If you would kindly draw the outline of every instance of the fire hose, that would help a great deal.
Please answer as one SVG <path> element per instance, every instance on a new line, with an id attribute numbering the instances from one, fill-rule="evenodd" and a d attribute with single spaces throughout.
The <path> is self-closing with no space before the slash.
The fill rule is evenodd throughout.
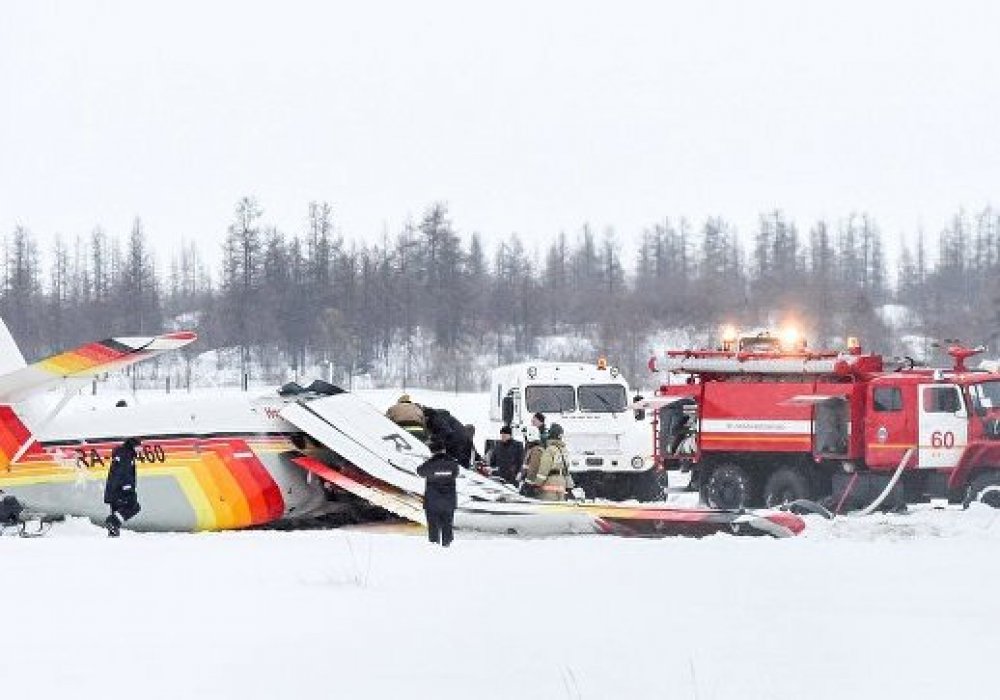
<path id="1" fill-rule="evenodd" d="M 914 450 L 913 446 L 906 450 L 891 479 L 878 497 L 870 504 L 858 514 L 862 516 L 869 515 L 878 508 L 893 489 L 897 483 L 903 471 L 909 462 Z"/>

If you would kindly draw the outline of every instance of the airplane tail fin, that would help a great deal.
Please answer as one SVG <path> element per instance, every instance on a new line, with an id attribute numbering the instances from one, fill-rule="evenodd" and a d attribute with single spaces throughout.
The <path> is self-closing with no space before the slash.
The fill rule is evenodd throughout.
<path id="1" fill-rule="evenodd" d="M 26 366 L 26 362 L 18 346 L 4 321 L 0 318 L 0 375 L 24 368 Z"/>

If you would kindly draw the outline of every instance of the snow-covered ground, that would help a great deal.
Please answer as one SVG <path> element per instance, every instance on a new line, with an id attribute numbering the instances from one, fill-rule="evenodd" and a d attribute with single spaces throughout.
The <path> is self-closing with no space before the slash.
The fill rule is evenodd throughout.
<path id="1" fill-rule="evenodd" d="M 69 522 L 42 539 L 0 538 L 5 595 L 0 673 L 5 697 L 64 698 L 149 697 L 281 698 L 285 697 L 444 698 L 895 698 L 996 697 L 991 671 L 997 647 L 1000 521 L 994 511 L 984 508 L 967 512 L 931 511 L 829 523 L 811 518 L 805 535 L 791 540 L 732 538 L 629 540 L 598 536 L 530 540 L 460 536 L 451 550 L 432 547 L 418 532 L 399 528 L 185 535 L 127 533 L 113 541 L 87 522 Z"/>
<path id="2" fill-rule="evenodd" d="M 125 534 L 117 541 L 83 520 L 58 525 L 46 539 L 0 538 L 0 563 L 6 595 L 0 618 L 6 642 L 0 655 L 0 683 L 5 697 L 60 698 L 278 698 L 291 697 L 438 698 L 851 698 L 995 698 L 991 669 L 999 639 L 1000 515 L 979 506 L 968 511 L 922 509 L 911 513 L 825 521 L 810 516 L 805 534 L 790 540 L 717 536 L 701 539 L 628 540 L 594 535 L 542 540 L 462 535 L 448 551 L 429 545 L 418 528 L 375 526 L 324 531 L 199 534 Z M 464 420 L 486 426 L 486 397 L 410 390 L 413 400 L 450 409 Z M 399 389 L 363 393 L 379 409 L 395 401 Z M 76 411 L 98 400 L 81 396 Z"/>

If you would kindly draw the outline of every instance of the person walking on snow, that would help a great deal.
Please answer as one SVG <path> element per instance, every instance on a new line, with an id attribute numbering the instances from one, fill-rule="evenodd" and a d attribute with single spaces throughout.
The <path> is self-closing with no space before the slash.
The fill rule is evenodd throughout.
<path id="1" fill-rule="evenodd" d="M 530 466 L 525 480 L 536 488 L 537 498 L 548 501 L 560 501 L 565 500 L 568 481 L 569 462 L 565 450 L 565 445 L 562 440 L 563 432 L 561 425 L 553 423 L 549 428 L 547 444 L 541 454 L 537 470 L 533 474 Z"/>
<path id="2" fill-rule="evenodd" d="M 429 542 L 448 547 L 453 540 L 453 526 L 454 514 L 457 504 L 456 480 L 459 474 L 460 468 L 459 462 L 447 454 L 444 443 L 439 440 L 432 440 L 430 444 L 432 456 L 417 468 L 417 473 L 426 480 L 424 496 L 424 508 L 427 522 Z"/>
<path id="3" fill-rule="evenodd" d="M 122 523 L 135 516 L 141 509 L 136 490 L 137 483 L 135 462 L 137 449 L 140 444 L 139 438 L 129 437 L 112 452 L 111 463 L 106 482 L 104 497 L 104 502 L 109 505 L 111 512 L 105 522 L 109 537 L 118 537 Z"/>

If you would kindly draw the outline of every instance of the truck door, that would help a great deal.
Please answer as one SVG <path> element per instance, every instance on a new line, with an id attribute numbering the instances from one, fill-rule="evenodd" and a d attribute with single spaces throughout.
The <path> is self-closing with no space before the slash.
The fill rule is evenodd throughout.
<path id="1" fill-rule="evenodd" d="M 698 433 L 697 402 L 693 397 L 679 397 L 659 408 L 657 425 L 658 435 L 658 454 L 664 458 L 673 458 L 696 459 L 699 451 L 697 437 Z"/>
<path id="2" fill-rule="evenodd" d="M 840 458 L 845 457 L 849 454 L 850 444 L 850 404 L 845 396 L 831 396 L 815 402 L 813 406 L 813 426 L 812 449 L 815 456 L 826 458 Z"/>
<path id="3" fill-rule="evenodd" d="M 870 385 L 865 418 L 865 459 L 868 466 L 876 468 L 893 468 L 898 464 L 908 449 L 912 448 L 922 441 L 918 439 L 918 415 L 917 390 L 912 384 L 896 384 L 880 381 Z"/>
<path id="4" fill-rule="evenodd" d="M 968 413 L 959 387 L 953 384 L 919 384 L 919 468 L 940 468 L 953 467 L 957 465 L 968 442 Z"/>

